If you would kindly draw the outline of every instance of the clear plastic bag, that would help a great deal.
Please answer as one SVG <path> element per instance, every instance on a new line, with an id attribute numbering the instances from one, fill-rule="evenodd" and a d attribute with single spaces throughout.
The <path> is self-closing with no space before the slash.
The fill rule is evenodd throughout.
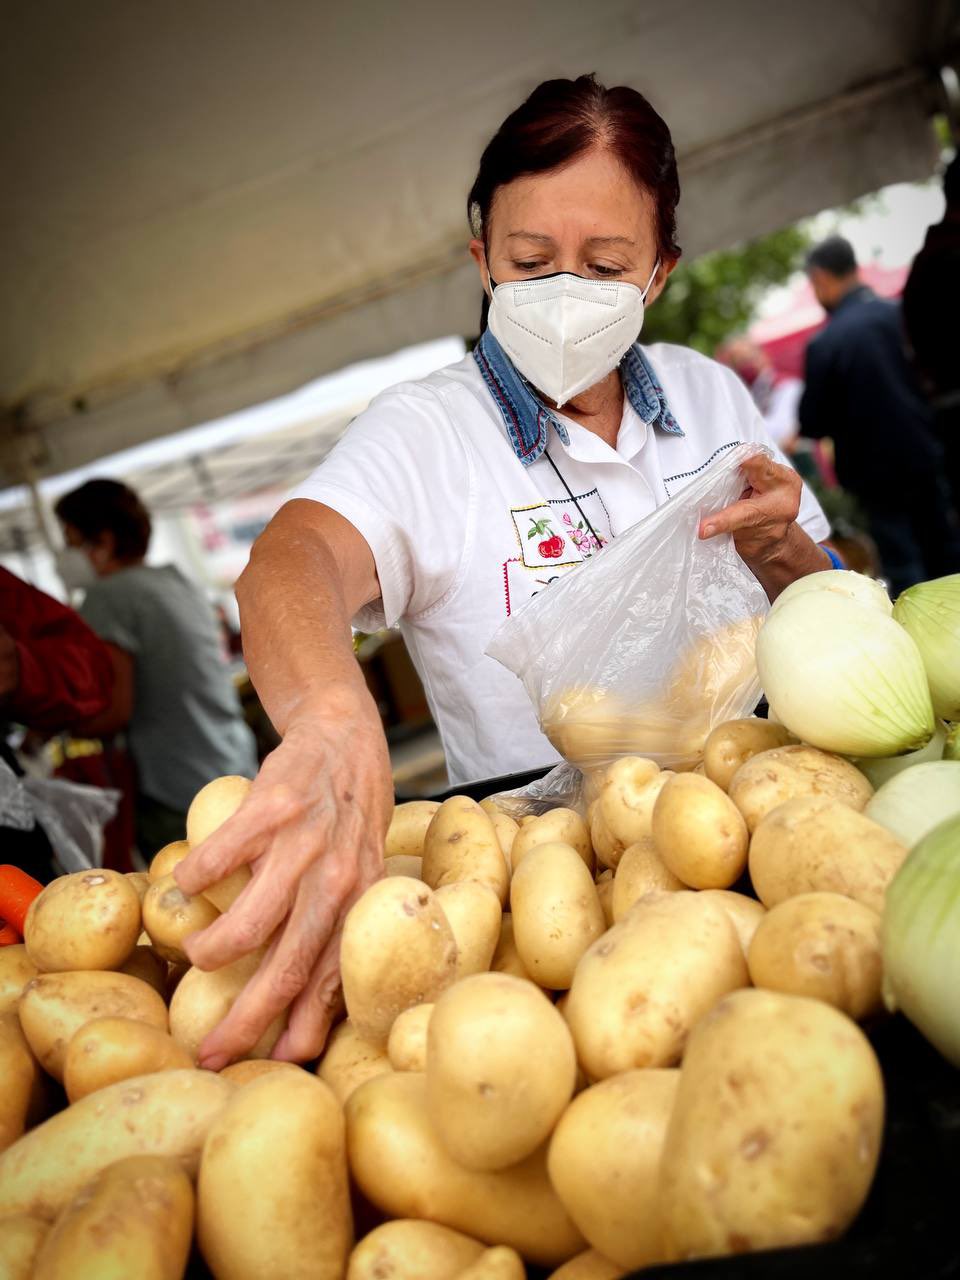
<path id="1" fill-rule="evenodd" d="M 38 825 L 43 828 L 59 865 L 67 872 L 83 871 L 103 864 L 103 828 L 115 816 L 120 798 L 118 791 L 77 784 L 64 780 L 17 776 L 4 761 L 0 761 L 0 824 L 19 830 L 29 830 Z"/>
<path id="2" fill-rule="evenodd" d="M 769 606 L 763 589 L 738 554 L 730 534 L 699 540 L 700 520 L 737 500 L 744 489 L 739 466 L 764 448 L 741 444 L 723 455 L 680 493 L 509 618 L 495 634 L 486 651 L 521 678 L 547 737 L 568 762 L 589 773 L 626 754 L 652 758 L 665 768 L 690 769 L 700 761 L 706 736 L 718 723 L 752 713 L 761 693 L 754 655 L 756 635 Z"/>

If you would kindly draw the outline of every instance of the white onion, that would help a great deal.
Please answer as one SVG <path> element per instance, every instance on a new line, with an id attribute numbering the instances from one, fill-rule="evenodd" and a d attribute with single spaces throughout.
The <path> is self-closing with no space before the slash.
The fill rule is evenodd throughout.
<path id="1" fill-rule="evenodd" d="M 960 573 L 918 584 L 906 590 L 898 597 L 893 615 L 917 644 L 927 673 L 934 708 L 937 715 L 948 721 L 960 720 Z"/>
<path id="2" fill-rule="evenodd" d="M 890 1009 L 900 1008 L 941 1053 L 956 1066 L 960 1066 L 960 846 L 960 816 L 938 825 L 914 848 L 887 889 L 882 928 L 885 1001 Z"/>
<path id="3" fill-rule="evenodd" d="M 853 762 L 868 779 L 876 790 L 899 773 L 918 764 L 943 759 L 946 742 L 946 732 L 942 724 L 938 724 L 932 738 L 926 746 L 917 751 L 893 757 L 871 758 L 857 758 Z"/>
<path id="4" fill-rule="evenodd" d="M 924 667 L 917 647 L 901 626 L 878 609 L 834 592 L 812 590 L 799 594 L 771 612 L 763 624 L 757 641 L 757 662 L 763 690 L 782 723 L 801 740 L 821 749 L 855 757 L 886 757 L 922 749 L 934 734 L 935 722 Z"/>
<path id="5" fill-rule="evenodd" d="M 960 761 L 936 761 L 918 764 L 887 781 L 872 796 L 864 811 L 865 815 L 888 829 L 911 848 L 941 822 L 960 813 Z"/>
<path id="6" fill-rule="evenodd" d="M 772 605 L 771 612 L 775 611 L 784 604 L 810 591 L 827 591 L 846 598 L 853 599 L 889 617 L 893 612 L 894 606 L 882 584 L 876 580 L 853 571 L 843 570 L 826 570 L 800 577 L 783 590 Z"/>

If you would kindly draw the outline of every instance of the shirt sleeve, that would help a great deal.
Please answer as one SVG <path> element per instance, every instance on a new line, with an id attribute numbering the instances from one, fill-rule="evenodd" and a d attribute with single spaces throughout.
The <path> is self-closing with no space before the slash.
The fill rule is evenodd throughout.
<path id="1" fill-rule="evenodd" d="M 374 557 L 382 596 L 353 620 L 361 630 L 372 631 L 424 613 L 440 604 L 456 583 L 463 559 L 472 508 L 471 468 L 467 452 L 439 394 L 419 385 L 407 385 L 384 391 L 352 424 L 328 457 L 289 497 L 318 501 L 344 517 L 365 539 Z"/>
<path id="2" fill-rule="evenodd" d="M 769 448 L 777 461 L 790 467 L 789 459 L 772 439 L 761 415 L 747 389 L 732 370 L 723 368 L 722 372 L 727 380 L 727 391 L 732 400 L 733 411 L 742 426 L 742 440 L 760 443 Z M 830 525 L 816 497 L 807 484 L 803 482 L 797 522 L 814 542 L 821 543 L 830 535 Z"/>
<path id="3" fill-rule="evenodd" d="M 87 590 L 79 611 L 84 620 L 97 634 L 100 638 L 134 656 L 138 654 L 141 647 L 133 614 L 132 602 L 125 598 L 110 581 L 93 583 Z"/>

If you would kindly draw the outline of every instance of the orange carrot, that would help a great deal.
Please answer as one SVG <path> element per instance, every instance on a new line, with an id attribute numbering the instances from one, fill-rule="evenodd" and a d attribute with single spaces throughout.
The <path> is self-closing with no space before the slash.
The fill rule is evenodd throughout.
<path id="1" fill-rule="evenodd" d="M 14 928 L 10 925 L 0 921 L 0 947 L 17 944 L 23 940 Z"/>
<path id="2" fill-rule="evenodd" d="M 0 918 L 22 935 L 27 912 L 32 902 L 42 891 L 43 885 L 16 866 L 8 865 L 0 865 Z"/>

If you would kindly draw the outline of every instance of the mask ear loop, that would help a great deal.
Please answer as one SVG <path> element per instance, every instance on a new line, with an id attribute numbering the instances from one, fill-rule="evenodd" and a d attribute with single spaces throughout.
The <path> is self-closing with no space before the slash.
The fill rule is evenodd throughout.
<path id="1" fill-rule="evenodd" d="M 661 262 L 658 255 L 655 265 L 646 285 L 641 294 L 641 297 L 644 302 L 651 286 L 660 268 Z"/>

